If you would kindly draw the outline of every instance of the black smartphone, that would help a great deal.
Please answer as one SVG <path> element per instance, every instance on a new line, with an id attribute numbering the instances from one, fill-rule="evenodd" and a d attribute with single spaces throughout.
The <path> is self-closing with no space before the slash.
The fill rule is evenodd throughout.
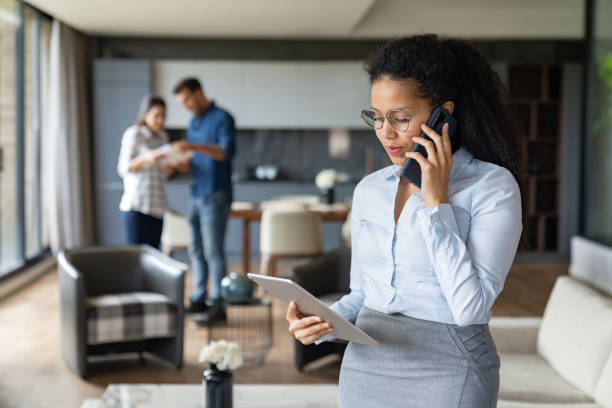
<path id="1" fill-rule="evenodd" d="M 432 112 L 426 124 L 429 127 L 442 136 L 442 128 L 445 122 L 449 124 L 449 136 L 452 140 L 453 133 L 457 125 L 456 119 L 447 111 L 441 107 L 436 107 Z M 421 188 L 421 169 L 419 164 L 415 159 L 408 158 L 401 170 L 400 174 L 419 188 Z M 421 153 L 425 158 L 429 157 L 424 146 L 415 143 L 412 151 Z M 432 139 L 422 131 L 421 132 L 420 137 L 431 141 Z"/>

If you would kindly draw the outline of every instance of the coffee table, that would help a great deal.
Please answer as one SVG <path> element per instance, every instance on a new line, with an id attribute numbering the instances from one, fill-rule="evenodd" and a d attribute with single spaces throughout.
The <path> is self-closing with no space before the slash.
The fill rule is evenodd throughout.
<path id="1" fill-rule="evenodd" d="M 80 408 L 166 408 L 170 407 L 193 408 L 205 408 L 202 404 L 203 387 L 199 384 L 110 384 L 100 399 L 87 399 Z M 338 386 L 334 384 L 237 384 L 233 386 L 234 408 L 338 408 Z"/>

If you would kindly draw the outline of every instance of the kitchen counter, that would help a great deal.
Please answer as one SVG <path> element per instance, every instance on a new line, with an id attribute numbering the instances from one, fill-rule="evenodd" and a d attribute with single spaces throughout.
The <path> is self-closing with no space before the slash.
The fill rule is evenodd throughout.
<path id="1" fill-rule="evenodd" d="M 268 180 L 246 179 L 232 179 L 234 186 L 254 184 L 279 184 L 283 183 L 288 184 L 310 184 L 314 185 L 315 182 L 314 179 L 310 180 L 302 179 L 284 179 Z M 168 183 L 186 183 L 190 182 L 191 178 L 189 174 L 184 173 L 175 175 L 168 179 Z M 351 180 L 344 182 L 337 182 L 337 186 L 349 185 L 354 186 L 358 183 L 359 180 Z"/>

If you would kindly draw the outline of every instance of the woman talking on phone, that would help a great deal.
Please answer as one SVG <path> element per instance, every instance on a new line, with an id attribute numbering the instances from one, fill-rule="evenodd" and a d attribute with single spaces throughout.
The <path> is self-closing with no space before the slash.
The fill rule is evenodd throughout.
<path id="1" fill-rule="evenodd" d="M 362 112 L 362 117 L 373 129 L 393 164 L 365 177 L 354 190 L 351 224 L 352 254 L 350 284 L 351 292 L 333 305 L 332 309 L 378 341 L 378 348 L 350 342 L 343 358 L 339 382 L 340 406 L 345 407 L 496 407 L 499 386 L 499 359 L 488 328 L 492 305 L 502 289 L 521 237 L 522 227 L 522 207 L 513 152 L 515 145 L 506 122 L 503 85 L 486 60 L 474 49 L 462 40 L 426 34 L 392 41 L 370 58 L 367 68 L 371 84 L 371 106 Z M 298 306 L 292 301 L 287 312 L 290 332 L 305 345 L 333 339 L 330 325 L 316 316 L 302 317 Z M 439 134 L 425 125 L 436 107 L 441 107 L 456 119 L 457 127 L 451 136 L 446 123 Z M 421 171 L 420 188 L 399 174 L 408 159 Z M 423 147 L 427 155 L 412 151 L 417 144 Z"/>

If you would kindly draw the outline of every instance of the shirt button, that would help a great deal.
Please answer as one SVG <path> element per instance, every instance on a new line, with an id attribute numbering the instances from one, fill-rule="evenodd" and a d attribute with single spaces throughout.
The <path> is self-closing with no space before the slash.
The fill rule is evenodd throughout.
<path id="1" fill-rule="evenodd" d="M 433 215 L 432 218 L 433 221 L 439 221 L 439 216 L 437 215 Z"/>

